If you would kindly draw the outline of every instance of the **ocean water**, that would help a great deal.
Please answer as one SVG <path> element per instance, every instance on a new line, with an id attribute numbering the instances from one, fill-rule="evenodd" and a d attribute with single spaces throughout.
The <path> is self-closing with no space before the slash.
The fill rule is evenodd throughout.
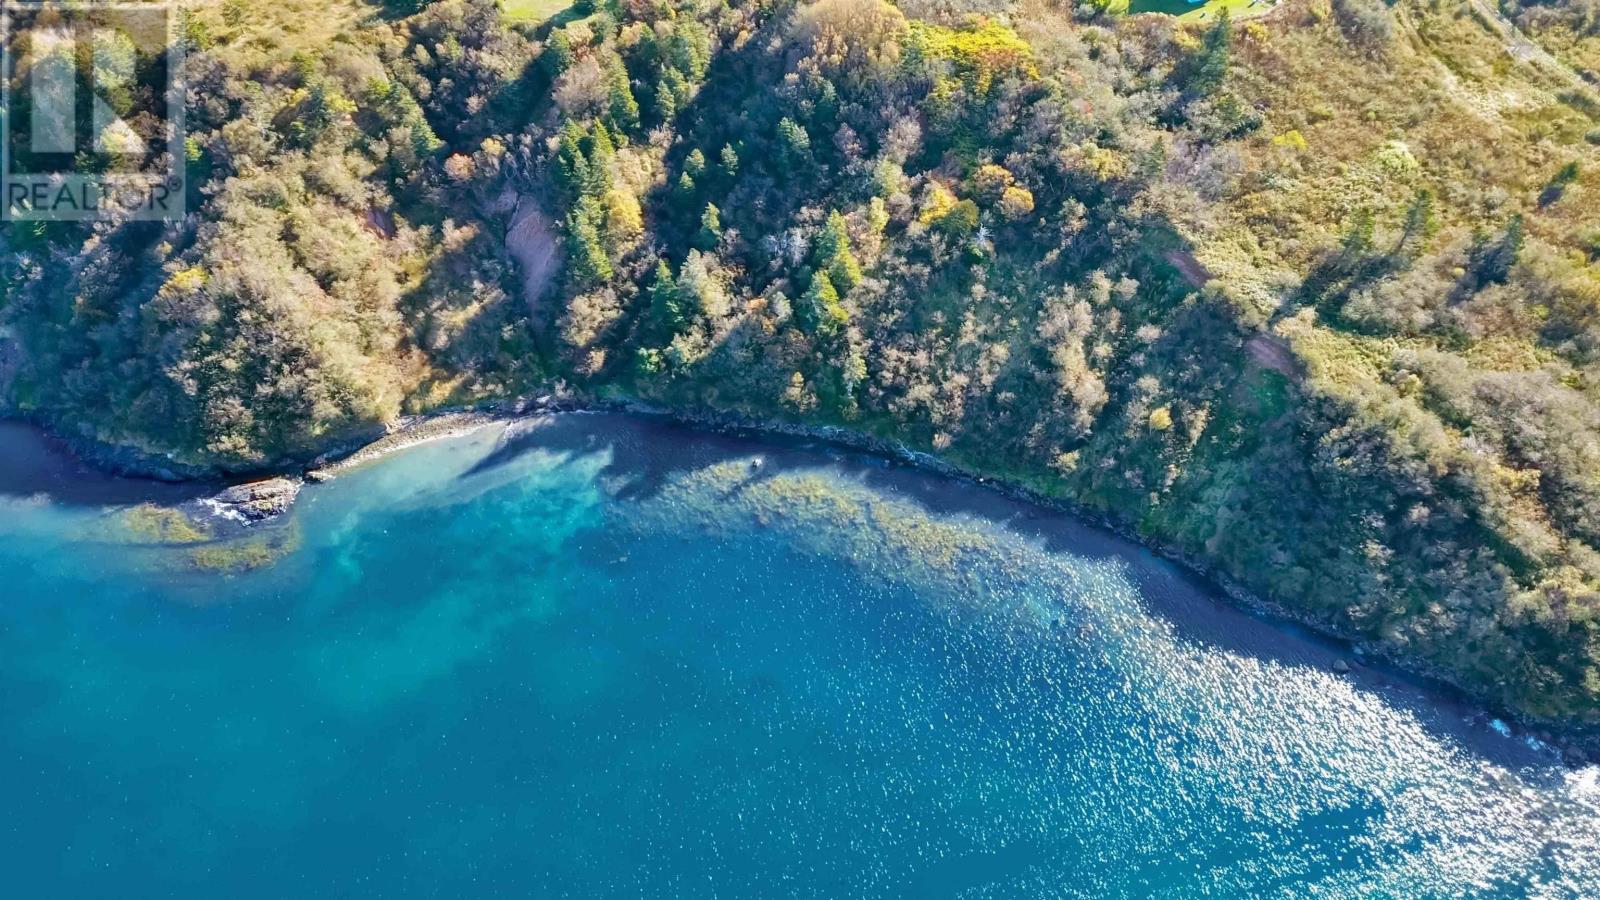
<path id="1" fill-rule="evenodd" d="M 1564 769 L 1549 749 L 1405 680 L 1363 667 L 1347 678 L 1329 671 L 1337 650 L 1235 611 L 1174 567 L 1117 538 L 971 487 L 817 450 L 714 438 L 623 417 L 567 415 L 421 446 L 307 490 L 290 519 L 223 543 L 193 535 L 112 492 L 79 490 L 29 457 L 29 478 L 0 478 L 0 895 L 11 897 L 685 896 L 689 897 L 1600 896 L 1600 789 L 1596 769 Z"/>

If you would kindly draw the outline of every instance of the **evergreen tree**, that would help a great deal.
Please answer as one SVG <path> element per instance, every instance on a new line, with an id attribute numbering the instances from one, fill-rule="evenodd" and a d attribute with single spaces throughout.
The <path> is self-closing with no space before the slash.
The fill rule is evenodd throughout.
<path id="1" fill-rule="evenodd" d="M 573 275 L 579 284 L 588 285 L 606 281 L 611 278 L 613 271 L 610 261 L 604 249 L 598 227 L 601 213 L 595 201 L 587 196 L 579 198 L 567 219 L 567 235 Z"/>
<path id="2" fill-rule="evenodd" d="M 1204 97 L 1214 94 L 1224 86 L 1231 58 L 1231 16 L 1225 7 L 1213 25 L 1206 32 L 1189 68 L 1190 72 L 1185 91 L 1194 96 Z"/>
<path id="3" fill-rule="evenodd" d="M 681 173 L 675 185 L 674 198 L 676 206 L 685 214 L 692 210 L 697 191 L 697 187 L 693 178 L 686 171 Z"/>
<path id="4" fill-rule="evenodd" d="M 954 204 L 936 223 L 937 229 L 953 241 L 966 241 L 977 232 L 980 222 L 980 212 L 973 200 L 965 199 Z"/>
<path id="5" fill-rule="evenodd" d="M 596 197 L 602 196 L 610 187 L 612 182 L 612 164 L 615 154 L 615 144 L 608 129 L 604 123 L 598 121 L 593 124 L 593 131 L 587 146 L 588 171 L 584 183 L 586 192 L 591 196 Z"/>
<path id="6" fill-rule="evenodd" d="M 823 228 L 816 237 L 814 247 L 814 259 L 818 268 L 827 272 L 832 284 L 839 292 L 848 294 L 862 278 L 860 266 L 852 251 L 844 217 L 838 211 L 832 211 Z"/>
<path id="7" fill-rule="evenodd" d="M 320 140 L 324 134 L 356 110 L 356 106 L 325 80 L 319 79 L 313 82 L 299 108 L 299 116 L 290 127 L 296 144 L 303 148 L 309 148 Z"/>
<path id="8" fill-rule="evenodd" d="M 662 68 L 651 94 L 652 111 L 659 124 L 670 124 L 682 109 L 689 103 L 693 91 L 692 87 L 679 70 L 669 65 Z"/>
<path id="9" fill-rule="evenodd" d="M 707 203 L 703 211 L 700 221 L 700 228 L 696 238 L 696 246 L 703 250 L 709 250 L 716 246 L 722 235 L 722 227 L 720 221 L 720 210 L 713 204 Z"/>
<path id="10" fill-rule="evenodd" d="M 607 81 L 609 115 L 614 127 L 620 132 L 636 131 L 640 124 L 640 113 L 639 106 L 633 93 L 626 70 L 620 57 L 615 56 L 608 70 Z"/>
<path id="11" fill-rule="evenodd" d="M 665 260 L 659 260 L 653 279 L 647 290 L 649 302 L 648 329 L 659 343 L 668 341 L 688 324 L 684 313 L 682 297 L 670 268 Z"/>
<path id="12" fill-rule="evenodd" d="M 696 180 L 700 179 L 706 169 L 706 159 L 700 148 L 695 148 L 685 157 L 684 171 Z"/>
<path id="13" fill-rule="evenodd" d="M 686 106 L 692 97 L 694 90 L 693 86 L 690 82 L 678 68 L 669 66 L 664 71 L 662 77 L 672 90 L 679 108 Z"/>
<path id="14" fill-rule="evenodd" d="M 703 78 L 709 66 L 712 40 L 709 30 L 693 18 L 684 16 L 674 20 L 674 26 L 665 43 L 664 50 L 671 67 L 696 80 Z"/>
<path id="15" fill-rule="evenodd" d="M 575 55 L 565 29 L 558 28 L 554 30 L 547 42 L 540 60 L 552 81 L 568 70 L 574 62 Z"/>
<path id="16" fill-rule="evenodd" d="M 791 168 L 799 168 L 809 163 L 811 154 L 811 139 L 805 128 L 791 118 L 783 117 L 778 124 L 780 156 L 783 162 Z"/>
<path id="17" fill-rule="evenodd" d="M 826 271 L 817 271 L 813 276 L 809 289 L 802 297 L 796 309 L 797 318 L 803 330 L 827 337 L 835 335 L 848 322 L 848 314 L 841 305 L 839 294 L 830 277 Z"/>
<path id="18" fill-rule="evenodd" d="M 737 177 L 739 162 L 737 153 L 731 144 L 724 144 L 720 152 L 720 167 L 725 176 L 731 180 Z"/>
<path id="19" fill-rule="evenodd" d="M 867 377 L 867 366 L 864 351 L 857 341 L 847 340 L 844 352 L 836 358 L 835 378 L 837 385 L 831 404 L 837 413 L 848 419 L 854 418 L 859 412 L 857 393 Z"/>
<path id="20" fill-rule="evenodd" d="M 556 156 L 556 178 L 562 188 L 574 195 L 581 194 L 587 187 L 591 179 L 591 170 L 583 149 L 584 129 L 569 118 L 562 127 L 560 142 Z"/>
<path id="21" fill-rule="evenodd" d="M 655 115 L 658 121 L 663 124 L 670 123 L 676 115 L 678 106 L 676 95 L 669 82 L 664 78 L 658 81 L 653 94 L 653 106 Z"/>

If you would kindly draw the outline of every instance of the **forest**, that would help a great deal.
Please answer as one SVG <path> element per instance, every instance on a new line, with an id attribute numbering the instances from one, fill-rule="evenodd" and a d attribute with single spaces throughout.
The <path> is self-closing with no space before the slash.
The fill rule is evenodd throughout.
<path id="1" fill-rule="evenodd" d="M 838 426 L 889 439 L 1121 520 L 1303 616 L 1536 718 L 1600 724 L 1600 8 L 1591 0 L 1502 4 L 1465 0 L 1295 0 L 1176 18 L 1094 0 L 627 0 L 497 4 L 494 0 L 222 1 L 184 12 L 187 215 L 179 221 L 6 222 L 0 229 L 0 410 L 96 443 L 134 448 L 203 470 L 243 473 L 285 467 L 399 416 L 566 389 L 592 398 L 634 398 L 674 409 Z"/>

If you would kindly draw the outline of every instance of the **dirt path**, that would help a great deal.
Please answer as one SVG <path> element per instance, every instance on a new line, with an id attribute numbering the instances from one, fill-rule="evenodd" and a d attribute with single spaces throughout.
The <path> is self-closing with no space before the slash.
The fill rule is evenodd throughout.
<path id="1" fill-rule="evenodd" d="M 1513 59 L 1566 82 L 1575 90 L 1597 99 L 1594 86 L 1566 64 L 1548 52 L 1525 34 L 1515 23 L 1503 15 L 1498 8 L 1486 0 L 1469 0 L 1469 4 L 1498 36 Z"/>
<path id="2" fill-rule="evenodd" d="M 1213 277 L 1189 250 L 1174 250 L 1165 253 L 1165 259 L 1178 270 L 1187 283 L 1196 288 L 1204 286 Z"/>
<path id="3" fill-rule="evenodd" d="M 1277 372 L 1294 382 L 1299 382 L 1304 375 L 1299 362 L 1289 345 L 1281 338 L 1271 335 L 1258 333 L 1250 338 L 1245 345 L 1245 350 L 1254 361 L 1263 367 Z"/>

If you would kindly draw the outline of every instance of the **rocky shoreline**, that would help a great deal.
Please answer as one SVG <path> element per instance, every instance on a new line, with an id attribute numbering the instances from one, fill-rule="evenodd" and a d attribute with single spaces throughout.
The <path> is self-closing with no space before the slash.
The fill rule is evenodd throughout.
<path id="1" fill-rule="evenodd" d="M 281 477 L 262 481 L 250 482 L 232 486 L 210 497 L 197 501 L 198 506 L 213 517 L 225 519 L 246 525 L 267 521 L 287 513 L 292 507 L 305 482 L 296 479 Z"/>
<path id="2" fill-rule="evenodd" d="M 186 506 L 212 524 L 235 530 L 273 521 L 289 511 L 304 485 L 329 481 L 350 470 L 419 444 L 458 436 L 486 426 L 559 413 L 609 412 L 657 419 L 706 432 L 753 438 L 815 441 L 844 451 L 874 456 L 941 477 L 979 484 L 1010 498 L 1077 518 L 1145 547 L 1192 572 L 1225 594 L 1233 603 L 1257 615 L 1299 625 L 1350 647 L 1352 660 L 1337 659 L 1333 670 L 1343 675 L 1360 666 L 1380 666 L 1431 682 L 1478 708 L 1491 718 L 1516 723 L 1522 736 L 1556 749 L 1565 763 L 1574 767 L 1600 761 L 1600 728 L 1540 720 L 1511 711 L 1496 711 L 1473 689 L 1423 661 L 1390 655 L 1383 647 L 1292 607 L 1257 595 L 1212 566 L 1208 561 L 1150 538 L 1115 517 L 956 464 L 899 442 L 837 426 L 795 423 L 757 419 L 734 413 L 665 409 L 628 398 L 592 398 L 561 391 L 515 402 L 405 417 L 366 441 L 330 450 L 303 467 L 240 482 Z M 169 480 L 217 478 L 218 473 L 187 468 Z M 79 455 L 89 464 L 104 467 L 105 456 L 91 449 Z M 113 465 L 109 469 L 124 475 L 131 469 Z"/>
<path id="3" fill-rule="evenodd" d="M 409 417 L 400 421 L 390 432 L 347 455 L 318 457 L 304 473 L 306 481 L 319 483 L 334 479 L 344 472 L 398 451 L 432 441 L 454 437 L 493 423 L 513 420 L 517 417 L 469 411 Z"/>

